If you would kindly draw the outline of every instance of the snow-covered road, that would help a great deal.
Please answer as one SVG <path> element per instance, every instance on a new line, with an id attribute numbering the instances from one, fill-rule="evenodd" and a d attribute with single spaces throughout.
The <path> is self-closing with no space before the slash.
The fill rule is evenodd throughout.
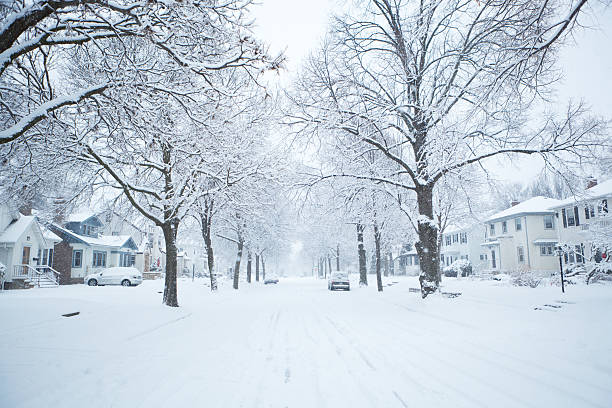
<path id="1" fill-rule="evenodd" d="M 508 287 L 492 282 L 446 279 L 445 290 L 464 293 L 455 299 L 435 295 L 424 301 L 408 288 L 417 286 L 415 279 L 406 277 L 380 294 L 371 288 L 329 293 L 325 282 L 308 279 L 285 279 L 275 286 L 255 284 L 235 292 L 227 285 L 212 295 L 200 280 L 179 282 L 179 309 L 160 306 L 162 282 L 147 281 L 137 288 L 76 286 L 0 293 L 1 336 L 0 407 L 478 407 L 611 407 L 612 399 L 612 286 L 571 286 L 564 297 L 556 286 L 535 289 Z M 78 317 L 60 317 L 65 313 L 78 311 Z"/>

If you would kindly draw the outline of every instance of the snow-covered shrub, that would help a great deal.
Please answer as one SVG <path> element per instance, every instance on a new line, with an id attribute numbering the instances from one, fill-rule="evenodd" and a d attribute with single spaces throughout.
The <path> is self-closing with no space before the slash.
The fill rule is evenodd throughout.
<path id="1" fill-rule="evenodd" d="M 536 288 L 542 281 L 542 278 L 533 273 L 528 267 L 524 266 L 518 268 L 518 270 L 511 274 L 511 280 L 513 285 L 518 286 L 527 286 L 532 288 Z"/>
<path id="2" fill-rule="evenodd" d="M 0 262 L 0 286 L 4 284 L 4 282 L 6 274 L 6 266 Z"/>
<path id="3" fill-rule="evenodd" d="M 472 275 L 472 265 L 468 260 L 464 259 L 458 259 L 448 266 L 443 269 L 444 276 L 449 277 L 458 277 L 456 276 L 465 277 Z"/>
<path id="4" fill-rule="evenodd" d="M 612 280 L 612 263 L 608 262 L 600 262 L 598 263 L 591 263 L 589 266 L 586 278 L 586 282 L 587 284 L 596 282 L 602 280 Z"/>

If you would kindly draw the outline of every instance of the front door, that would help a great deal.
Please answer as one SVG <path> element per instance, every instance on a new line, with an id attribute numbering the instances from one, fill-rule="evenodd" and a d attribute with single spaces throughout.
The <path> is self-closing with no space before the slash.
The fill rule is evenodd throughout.
<path id="1" fill-rule="evenodd" d="M 493 269 L 497 268 L 496 267 L 496 263 L 495 250 L 492 250 L 491 253 L 491 264 Z"/>
<path id="2" fill-rule="evenodd" d="M 29 265 L 30 263 L 30 259 L 31 247 L 27 246 L 23 247 L 22 255 L 22 259 L 21 264 L 24 265 Z M 28 271 L 26 266 L 23 266 L 20 271 L 21 275 L 27 275 Z"/>

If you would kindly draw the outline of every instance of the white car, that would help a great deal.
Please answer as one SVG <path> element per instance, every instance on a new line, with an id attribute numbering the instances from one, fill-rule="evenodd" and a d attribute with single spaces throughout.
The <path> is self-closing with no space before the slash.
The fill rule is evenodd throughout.
<path id="1" fill-rule="evenodd" d="M 96 273 L 88 275 L 84 278 L 84 283 L 90 286 L 107 285 L 135 286 L 141 284 L 143 279 L 141 272 L 137 269 L 133 267 L 111 267 Z"/>
<path id="2" fill-rule="evenodd" d="M 328 280 L 328 289 L 332 291 L 336 289 L 342 289 L 350 292 L 350 283 L 348 273 L 344 272 L 337 271 L 332 273 Z"/>

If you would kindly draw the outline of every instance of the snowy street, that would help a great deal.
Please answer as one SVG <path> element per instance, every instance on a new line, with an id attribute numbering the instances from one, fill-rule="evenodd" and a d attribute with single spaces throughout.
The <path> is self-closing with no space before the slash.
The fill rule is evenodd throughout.
<path id="1" fill-rule="evenodd" d="M 612 305 L 611 285 L 571 286 L 563 297 L 558 287 L 524 288 L 501 286 L 498 282 L 446 279 L 442 291 L 463 292 L 458 298 L 431 296 L 424 301 L 408 288 L 417 286 L 416 278 L 399 278 L 380 295 L 371 287 L 343 292 L 327 292 L 325 280 L 292 278 L 270 286 L 243 283 L 237 293 L 226 282 L 215 295 L 210 293 L 202 281 L 179 280 L 179 309 L 161 305 L 162 281 L 147 281 L 139 287 L 89 287 L 81 285 L 0 293 L 0 317 L 3 322 L 0 407 L 422 407 L 429 406 L 452 407 L 608 407 L 612 405 L 612 320 L 609 315 Z M 60 315 L 79 311 L 73 318 Z"/>

